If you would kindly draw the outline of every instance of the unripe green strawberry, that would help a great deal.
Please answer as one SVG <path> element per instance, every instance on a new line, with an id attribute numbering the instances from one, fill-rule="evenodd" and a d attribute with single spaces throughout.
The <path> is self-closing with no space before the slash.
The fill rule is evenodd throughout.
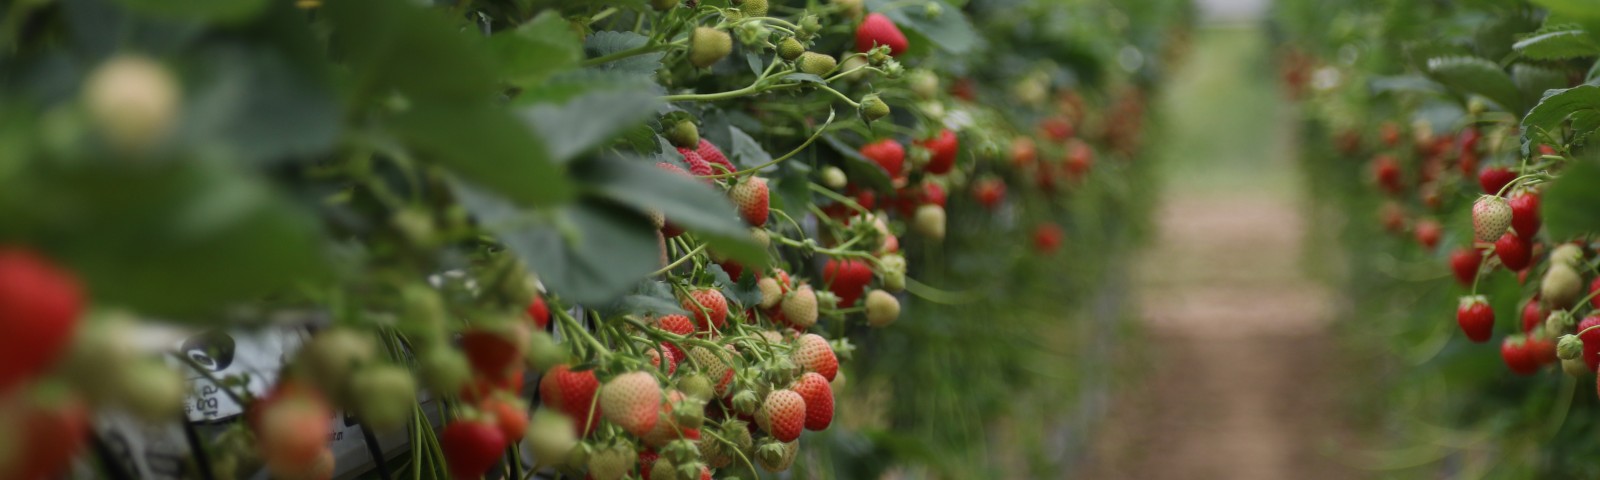
<path id="1" fill-rule="evenodd" d="M 883 287 L 890 292 L 897 293 L 905 289 L 905 274 L 907 266 L 905 258 L 899 254 L 887 254 L 880 258 L 879 263 L 881 268 L 880 275 L 882 279 Z"/>
<path id="2" fill-rule="evenodd" d="M 471 377 L 471 367 L 465 356 L 447 346 L 439 345 L 426 348 L 418 360 L 420 372 L 429 389 L 436 392 L 456 392 L 465 386 Z"/>
<path id="3" fill-rule="evenodd" d="M 1577 321 L 1569 311 L 1556 311 L 1550 313 L 1544 321 L 1544 326 L 1548 331 L 1555 332 L 1562 332 L 1567 331 L 1576 324 Z M 1532 300 L 1529 305 L 1538 305 L 1537 300 Z"/>
<path id="4" fill-rule="evenodd" d="M 658 11 L 666 11 L 679 5 L 679 0 L 651 0 L 651 4 L 652 8 Z"/>
<path id="5" fill-rule="evenodd" d="M 816 323 L 818 316 L 818 304 L 815 291 L 808 285 L 801 285 L 782 300 L 782 310 L 785 320 L 798 329 L 805 330 Z"/>
<path id="6" fill-rule="evenodd" d="M 1472 214 L 1474 231 L 1478 240 L 1484 242 L 1494 242 L 1504 234 L 1510 226 L 1512 218 L 1512 211 L 1504 199 L 1496 196 L 1485 195 L 1479 197 L 1474 204 Z"/>
<path id="7" fill-rule="evenodd" d="M 587 462 L 589 476 L 596 480 L 620 480 L 633 471 L 638 461 L 638 456 L 632 447 L 624 443 L 618 443 L 597 450 L 590 455 Z"/>
<path id="8" fill-rule="evenodd" d="M 372 361 L 376 356 L 377 344 L 369 334 L 349 328 L 335 327 L 316 334 L 314 338 L 296 353 L 293 367 L 295 374 L 310 381 L 337 405 L 348 405 L 347 388 L 350 376 L 358 367 Z"/>
<path id="9" fill-rule="evenodd" d="M 741 218 L 751 225 L 757 227 L 764 226 L 768 220 L 770 196 L 767 182 L 764 178 L 752 176 L 746 180 L 737 184 L 729 191 L 729 195 Z"/>
<path id="10" fill-rule="evenodd" d="M 650 432 L 658 420 L 663 395 L 659 382 L 651 374 L 641 371 L 635 371 L 620 375 L 605 383 L 600 392 L 600 407 L 603 418 L 621 427 L 626 431 L 636 436 L 643 436 Z"/>
<path id="11" fill-rule="evenodd" d="M 409 420 L 417 399 L 416 395 L 417 385 L 408 369 L 397 365 L 381 364 L 366 367 L 356 373 L 351 381 L 354 409 L 365 426 L 378 431 L 386 431 L 406 425 Z"/>
<path id="12" fill-rule="evenodd" d="M 674 145 L 681 148 L 688 148 L 692 149 L 698 146 L 700 138 L 697 126 L 692 120 L 681 120 L 671 125 L 665 133 L 668 140 Z"/>
<path id="13" fill-rule="evenodd" d="M 932 240 L 940 241 L 944 238 L 946 230 L 946 215 L 943 207 L 935 204 L 926 204 L 918 207 L 914 214 L 912 226 L 916 232 Z"/>
<path id="14" fill-rule="evenodd" d="M 570 417 L 549 409 L 537 409 L 529 419 L 523 438 L 525 447 L 540 465 L 557 465 L 565 462 L 572 450 L 578 446 L 579 441 L 575 433 L 575 423 Z"/>
<path id="15" fill-rule="evenodd" d="M 643 472 L 647 480 L 678 480 L 676 465 L 669 459 L 662 457 L 658 457 L 653 463 L 649 465 L 647 471 Z"/>
<path id="16" fill-rule="evenodd" d="M 1560 361 L 1563 372 L 1575 378 L 1581 378 L 1591 373 L 1584 361 L 1580 359 L 1564 359 Z"/>
<path id="17" fill-rule="evenodd" d="M 785 60 L 790 61 L 794 61 L 806 52 L 806 48 L 800 41 L 793 37 L 787 37 L 780 41 L 778 47 L 779 55 Z"/>
<path id="18" fill-rule="evenodd" d="M 706 68 L 727 56 L 732 50 L 732 39 L 729 33 L 709 27 L 697 27 L 691 35 L 689 57 L 691 63 L 697 67 Z M 699 142 L 678 145 L 683 147 L 694 148 Z"/>
<path id="19" fill-rule="evenodd" d="M 899 317 L 901 308 L 898 299 L 892 295 L 882 290 L 874 290 L 866 296 L 866 316 L 870 327 L 883 327 L 893 323 Z"/>
<path id="20" fill-rule="evenodd" d="M 1584 261 L 1585 254 L 1582 247 L 1569 243 L 1564 243 L 1554 248 L 1549 255 L 1550 262 L 1553 264 L 1559 264 L 1566 265 L 1574 269 L 1581 268 Z"/>
<path id="21" fill-rule="evenodd" d="M 908 79 L 909 87 L 913 93 L 925 99 L 931 99 L 937 97 L 940 93 L 938 77 L 929 70 L 916 70 Z"/>
<path id="22" fill-rule="evenodd" d="M 406 332 L 410 341 L 427 344 L 445 340 L 444 333 L 448 317 L 443 301 L 436 289 L 420 283 L 413 283 L 401 288 L 400 292 L 401 300 L 400 328 Z"/>
<path id="23" fill-rule="evenodd" d="M 1583 352 L 1583 341 L 1576 335 L 1569 334 L 1561 336 L 1557 344 L 1557 358 L 1564 360 L 1580 360 Z"/>
<path id="24" fill-rule="evenodd" d="M 833 56 L 815 52 L 806 51 L 800 54 L 795 62 L 798 69 L 803 73 L 821 76 L 833 71 L 837 66 L 837 61 Z"/>
<path id="25" fill-rule="evenodd" d="M 117 376 L 107 380 L 114 383 L 120 384 L 118 404 L 128 413 L 135 417 L 152 423 L 169 420 L 179 412 L 188 391 L 182 374 L 168 367 L 163 363 L 142 359 L 133 362 L 118 370 Z"/>
<path id="26" fill-rule="evenodd" d="M 181 110 L 181 92 L 175 77 L 162 65 L 150 59 L 134 55 L 119 55 L 111 58 L 94 70 L 84 82 L 83 100 L 91 118 L 112 147 L 124 153 L 142 153 L 157 145 L 171 132 Z"/>
<path id="27" fill-rule="evenodd" d="M 1573 269 L 1563 264 L 1552 264 L 1543 278 L 1540 288 L 1540 294 L 1544 301 L 1554 310 L 1572 308 L 1582 294 L 1583 278 Z"/>
<path id="28" fill-rule="evenodd" d="M 888 116 L 891 112 L 890 106 L 879 98 L 878 94 L 868 94 L 861 99 L 860 104 L 860 114 L 868 122 L 874 121 Z M 1509 206 L 1507 208 L 1507 224 L 1509 224 Z"/>
<path id="29" fill-rule="evenodd" d="M 763 17 L 767 16 L 769 6 L 767 0 L 734 0 L 734 5 L 737 6 L 745 17 Z"/>
<path id="30" fill-rule="evenodd" d="M 771 248 L 771 238 L 769 233 L 765 229 L 758 227 L 752 227 L 750 230 L 752 239 L 764 250 Z"/>
<path id="31" fill-rule="evenodd" d="M 769 441 L 757 449 L 756 455 L 758 462 L 764 470 L 775 473 L 788 470 L 797 456 L 798 450 L 798 441 L 793 441 L 781 443 Z"/>
<path id="32" fill-rule="evenodd" d="M 715 382 L 714 390 L 717 396 L 725 395 L 734 375 L 733 369 L 721 358 L 714 352 L 706 347 L 695 346 L 688 353 L 691 363 L 707 375 L 709 379 Z"/>
<path id="33" fill-rule="evenodd" d="M 797 440 L 804 428 L 806 416 L 806 405 L 804 399 L 797 393 L 788 389 L 779 389 L 769 393 L 756 414 L 756 420 L 761 429 L 765 431 L 779 441 L 788 442 Z"/>
<path id="34" fill-rule="evenodd" d="M 827 166 L 821 172 L 821 180 L 824 185 L 832 189 L 843 189 L 847 187 L 848 183 L 848 178 L 844 171 L 836 166 Z"/>
<path id="35" fill-rule="evenodd" d="M 527 345 L 524 354 L 524 359 L 535 371 L 544 371 L 567 360 L 567 353 L 556 341 L 552 335 L 542 330 L 534 330 L 528 337 Z"/>
<path id="36" fill-rule="evenodd" d="M 684 376 L 677 381 L 677 388 L 688 396 L 705 400 L 711 399 L 715 393 L 714 388 L 709 378 L 704 375 L 697 373 L 691 373 Z"/>

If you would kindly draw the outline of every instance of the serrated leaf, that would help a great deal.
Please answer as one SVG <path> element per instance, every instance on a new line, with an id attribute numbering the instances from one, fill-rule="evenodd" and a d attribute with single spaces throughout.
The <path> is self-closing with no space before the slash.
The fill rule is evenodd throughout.
<path id="1" fill-rule="evenodd" d="M 772 161 L 773 157 L 763 149 L 761 145 L 741 129 L 734 127 L 729 127 L 732 145 L 731 152 L 735 162 L 741 169 L 750 168 Z"/>
<path id="2" fill-rule="evenodd" d="M 1521 152 L 1528 155 L 1534 142 L 1551 143 L 1559 141 L 1562 123 L 1570 118 L 1574 121 L 1575 126 L 1588 126 L 1582 128 L 1590 128 L 1594 125 L 1600 125 L 1600 86 L 1584 85 L 1568 89 L 1549 91 L 1539 103 L 1533 107 L 1523 119 L 1521 125 L 1523 143 Z M 1579 135 L 1586 135 L 1589 131 L 1579 131 Z"/>
<path id="3" fill-rule="evenodd" d="M 633 32 L 599 31 L 589 36 L 584 45 L 584 50 L 590 58 L 596 58 L 643 46 L 648 42 L 648 38 Z M 653 76 L 656 70 L 660 68 L 664 52 L 652 52 L 632 56 L 596 65 L 594 69 L 627 73 L 648 78 Z"/>
<path id="4" fill-rule="evenodd" d="M 1563 170 L 1560 175 L 1545 191 L 1541 199 L 1544 223 L 1552 239 L 1565 239 L 1600 233 L 1600 201 L 1600 174 L 1600 164 L 1593 158 L 1585 158 Z"/>
<path id="5" fill-rule="evenodd" d="M 700 180 L 661 170 L 650 161 L 601 156 L 584 162 L 576 168 L 574 173 L 593 189 L 595 195 L 644 211 L 659 210 L 674 224 L 689 230 L 708 243 L 719 255 L 737 260 L 755 268 L 764 267 L 768 258 L 753 240 L 726 196 Z M 677 156 L 673 153 L 664 156 Z"/>
<path id="6" fill-rule="evenodd" d="M 1513 44 L 1513 49 L 1526 58 L 1542 60 L 1552 60 L 1585 57 L 1600 55 L 1600 45 L 1581 26 L 1573 24 L 1547 26 L 1521 39 Z"/>
<path id="7" fill-rule="evenodd" d="M 580 304 L 601 304 L 617 298 L 658 268 L 660 245 L 648 219 L 639 214 L 599 200 L 586 200 L 544 211 L 538 215 L 522 211 L 504 197 L 458 180 L 453 189 L 464 207 L 525 263 L 550 290 Z"/>
<path id="8" fill-rule="evenodd" d="M 654 106 L 661 101 L 653 92 L 634 90 L 606 90 L 586 93 L 564 104 L 541 104 L 524 108 L 519 114 L 543 139 L 553 161 L 564 164 L 578 155 L 602 146 L 624 131 L 640 125 L 654 114 Z"/>
<path id="9" fill-rule="evenodd" d="M 489 48 L 500 69 L 501 80 L 510 85 L 522 88 L 528 88 L 538 84 L 556 73 L 575 67 L 581 56 L 583 46 L 567 26 L 567 21 L 554 11 L 547 11 L 514 29 L 493 34 L 489 41 Z"/>
<path id="10" fill-rule="evenodd" d="M 1493 62 L 1482 58 L 1462 56 L 1431 57 L 1427 62 L 1427 72 L 1437 81 L 1455 90 L 1479 94 L 1498 104 L 1507 110 L 1521 111 L 1523 102 L 1520 92 L 1508 74 Z"/>

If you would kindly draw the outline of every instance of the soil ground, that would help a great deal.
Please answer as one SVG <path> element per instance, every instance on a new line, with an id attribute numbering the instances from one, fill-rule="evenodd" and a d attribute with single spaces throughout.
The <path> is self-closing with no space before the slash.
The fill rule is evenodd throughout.
<path id="1" fill-rule="evenodd" d="M 1351 445 L 1353 432 L 1340 392 L 1357 383 L 1331 329 L 1336 294 L 1306 273 L 1302 267 L 1305 225 L 1292 146 L 1294 114 L 1273 87 L 1265 34 L 1253 28 L 1205 28 L 1195 36 L 1194 50 L 1162 101 L 1169 116 L 1163 201 L 1157 219 L 1158 234 L 1141 258 L 1135 284 L 1144 328 L 1140 374 L 1118 397 L 1076 479 L 1288 479 L 1313 480 L 1367 477 L 1344 461 L 1341 445 Z"/>

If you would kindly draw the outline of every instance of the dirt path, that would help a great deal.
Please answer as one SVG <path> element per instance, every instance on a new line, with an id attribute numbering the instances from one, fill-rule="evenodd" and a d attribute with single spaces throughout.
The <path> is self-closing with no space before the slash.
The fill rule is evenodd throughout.
<path id="1" fill-rule="evenodd" d="M 1287 144 L 1293 119 L 1269 93 L 1260 93 L 1262 79 L 1247 78 L 1260 47 L 1252 32 L 1202 33 L 1193 68 L 1172 91 L 1168 104 L 1174 107 L 1174 142 L 1194 141 L 1173 150 L 1185 153 L 1168 180 L 1154 245 L 1142 256 L 1136 281 L 1139 303 L 1146 327 L 1143 350 L 1148 358 L 1139 383 L 1120 395 L 1078 479 L 1163 479 L 1304 480 L 1363 478 L 1338 459 L 1339 445 L 1349 443 L 1339 391 L 1352 385 L 1329 327 L 1332 293 L 1301 270 L 1303 221 Z M 1217 115 L 1222 107 L 1237 111 L 1241 104 L 1254 105 L 1239 113 Z"/>

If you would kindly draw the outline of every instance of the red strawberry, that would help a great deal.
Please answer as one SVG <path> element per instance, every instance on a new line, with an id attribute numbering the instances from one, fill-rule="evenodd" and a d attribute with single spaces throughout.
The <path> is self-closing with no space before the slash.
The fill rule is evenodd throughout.
<path id="1" fill-rule="evenodd" d="M 714 262 L 729 276 L 730 280 L 736 282 L 741 279 L 744 272 L 744 265 L 732 259 L 724 259 Z"/>
<path id="2" fill-rule="evenodd" d="M 1391 200 L 1384 203 L 1380 208 L 1380 214 L 1381 222 L 1386 231 L 1393 233 L 1397 233 L 1403 231 L 1406 221 L 1406 213 L 1403 207 L 1394 201 Z"/>
<path id="3" fill-rule="evenodd" d="M 1507 202 L 1512 212 L 1511 226 L 1522 238 L 1532 238 L 1538 231 L 1541 225 L 1540 212 L 1540 197 L 1538 193 L 1527 191 L 1522 191 L 1512 196 Z"/>
<path id="4" fill-rule="evenodd" d="M 462 334 L 461 346 L 476 374 L 497 378 L 501 377 L 522 359 L 522 353 L 528 334 L 525 324 L 508 325 L 504 331 L 474 328 Z"/>
<path id="5" fill-rule="evenodd" d="M 1526 333 L 1530 332 L 1542 324 L 1546 319 L 1549 313 L 1543 306 L 1536 294 L 1525 303 L 1522 313 L 1522 331 Z"/>
<path id="6" fill-rule="evenodd" d="M 732 164 L 718 147 L 702 137 L 699 142 L 696 152 L 702 159 L 712 164 L 719 165 L 726 169 L 730 172 L 737 171 L 737 168 Z"/>
<path id="7" fill-rule="evenodd" d="M 44 373 L 63 355 L 75 333 L 84 304 L 83 291 L 77 278 L 34 252 L 20 248 L 0 246 L 0 395 Z"/>
<path id="8" fill-rule="evenodd" d="M 1490 166 L 1480 170 L 1478 179 L 1480 186 L 1486 195 L 1498 195 L 1504 187 L 1516 178 L 1516 174 L 1506 167 L 1500 166 Z"/>
<path id="9" fill-rule="evenodd" d="M 892 139 L 883 139 L 878 141 L 862 146 L 859 152 L 862 156 L 872 161 L 884 169 L 891 178 L 901 178 L 905 175 L 904 168 L 904 160 L 905 154 L 904 147 L 898 142 Z"/>
<path id="10" fill-rule="evenodd" d="M 1069 143 L 1067 156 L 1064 163 L 1068 177 L 1074 181 L 1082 179 L 1092 167 L 1094 158 L 1094 153 L 1089 144 L 1080 140 L 1076 140 Z"/>
<path id="11" fill-rule="evenodd" d="M 1400 127 L 1394 121 L 1386 121 L 1380 125 L 1379 132 L 1381 140 L 1388 146 L 1393 147 L 1399 144 L 1401 133 Z"/>
<path id="12" fill-rule="evenodd" d="M 673 314 L 660 317 L 656 320 L 655 326 L 661 330 L 679 335 L 687 336 L 693 334 L 695 330 L 695 325 L 687 316 L 678 314 Z M 684 351 L 676 345 L 668 343 L 668 347 L 675 356 L 675 358 L 681 359 L 685 358 Z"/>
<path id="13" fill-rule="evenodd" d="M 1592 314 L 1581 321 L 1576 328 L 1583 346 L 1582 357 L 1585 363 L 1591 371 L 1596 371 L 1600 364 L 1600 329 L 1584 331 L 1596 326 L 1600 326 L 1600 314 Z"/>
<path id="14" fill-rule="evenodd" d="M 1386 192 L 1392 194 L 1400 192 L 1403 189 L 1400 168 L 1395 158 L 1386 154 L 1380 154 L 1373 159 L 1373 172 L 1376 183 Z"/>
<path id="15" fill-rule="evenodd" d="M 1548 338 L 1536 335 L 1528 334 L 1524 342 L 1524 350 L 1529 360 L 1534 363 L 1535 368 L 1548 364 L 1555 363 L 1560 360 L 1556 355 L 1555 342 Z"/>
<path id="16" fill-rule="evenodd" d="M 478 408 L 493 418 L 495 426 L 500 430 L 504 437 L 513 441 L 521 439 L 528 428 L 529 421 L 528 405 L 513 393 L 501 392 L 490 396 L 478 404 Z"/>
<path id="17" fill-rule="evenodd" d="M 307 470 L 316 463 L 325 448 L 327 432 L 332 430 L 333 412 L 320 393 L 315 390 L 285 381 L 267 397 L 252 404 L 254 425 L 257 435 L 257 448 L 264 462 L 274 471 L 298 472 Z"/>
<path id="18" fill-rule="evenodd" d="M 834 380 L 838 372 L 839 364 L 832 348 L 824 338 L 816 334 L 807 333 L 795 339 L 795 349 L 791 357 L 795 364 L 807 371 L 819 373 L 830 382 Z"/>
<path id="19" fill-rule="evenodd" d="M 1431 250 L 1436 247 L 1440 239 L 1442 231 L 1439 221 L 1429 218 L 1419 221 L 1415 227 L 1415 234 L 1418 242 L 1426 248 Z"/>
<path id="20" fill-rule="evenodd" d="M 1526 241 L 1512 232 L 1506 232 L 1495 243 L 1495 249 L 1496 255 L 1507 268 L 1513 271 L 1520 271 L 1529 266 L 1532 246 Z"/>
<path id="21" fill-rule="evenodd" d="M 883 14 L 874 12 L 867 15 L 858 27 L 856 34 L 856 47 L 858 52 L 866 52 L 878 45 L 884 45 L 889 47 L 892 56 L 900 56 L 908 47 L 908 42 L 906 37 L 890 19 Z"/>
<path id="22" fill-rule="evenodd" d="M 24 403 L 13 408 L 0 406 L 8 414 L 16 414 L 9 421 L 16 422 L 6 427 L 15 429 L 16 449 L 6 454 L 11 459 L 0 467 L 0 478 L 35 480 L 66 478 L 72 460 L 83 448 L 90 433 L 87 408 L 76 398 L 57 399 L 11 398 Z"/>
<path id="23" fill-rule="evenodd" d="M 649 433 L 658 420 L 663 395 L 659 382 L 651 374 L 641 371 L 635 371 L 620 375 L 607 382 L 601 389 L 601 404 L 604 418 L 636 436 L 643 436 Z"/>
<path id="24" fill-rule="evenodd" d="M 1003 180 L 996 178 L 987 178 L 976 181 L 973 188 L 973 195 L 979 204 L 990 210 L 997 208 L 1000 203 L 1004 198 L 1006 191 L 1006 186 Z"/>
<path id="25" fill-rule="evenodd" d="M 535 326 L 540 330 L 546 330 L 550 322 L 551 314 L 549 307 L 545 299 L 541 296 L 535 295 L 526 311 L 529 317 L 535 322 Z"/>
<path id="26" fill-rule="evenodd" d="M 490 470 L 500 460 L 505 448 L 510 442 L 495 423 L 486 419 L 474 420 L 462 419 L 445 426 L 439 435 L 439 442 L 452 478 L 457 480 L 478 479 Z"/>
<path id="27" fill-rule="evenodd" d="M 655 463 L 660 457 L 655 451 L 645 450 L 639 453 L 638 460 L 642 480 L 651 480 L 651 472 Z"/>
<path id="28" fill-rule="evenodd" d="M 1039 124 L 1039 129 L 1048 139 L 1058 142 L 1062 142 L 1072 138 L 1075 134 L 1075 129 L 1071 120 L 1063 116 L 1056 116 L 1043 119 Z"/>
<path id="29" fill-rule="evenodd" d="M 807 372 L 790 388 L 802 397 L 804 401 L 806 414 L 805 421 L 806 430 L 818 431 L 825 430 L 831 424 L 834 410 L 834 399 L 831 387 L 827 380 L 822 375 L 815 372 Z"/>
<path id="30" fill-rule="evenodd" d="M 501 374 L 493 375 L 478 374 L 474 376 L 471 382 L 463 386 L 458 394 L 462 399 L 468 402 L 478 402 L 498 392 L 520 392 L 525 379 L 524 369 L 519 365 L 505 371 Z"/>
<path id="31" fill-rule="evenodd" d="M 768 221 L 770 196 L 767 181 L 760 177 L 750 177 L 745 181 L 738 183 L 729 191 L 729 195 L 741 218 L 751 225 L 757 227 L 764 226 Z"/>
<path id="32" fill-rule="evenodd" d="M 1590 299 L 1590 303 L 1593 308 L 1600 309 L 1600 294 L 1595 293 L 1600 290 L 1600 277 L 1596 277 L 1591 283 L 1589 289 Z"/>
<path id="33" fill-rule="evenodd" d="M 1502 342 L 1501 351 L 1502 358 L 1511 371 L 1519 375 L 1530 375 L 1537 370 L 1538 364 L 1527 351 L 1523 335 L 1507 336 Z"/>
<path id="34" fill-rule="evenodd" d="M 1471 178 L 1477 172 L 1478 164 L 1478 155 L 1476 151 L 1472 150 L 1465 150 L 1460 153 L 1458 163 L 1458 168 L 1464 177 Z"/>
<path id="35" fill-rule="evenodd" d="M 574 419 L 579 437 L 586 437 L 593 431 L 603 410 L 596 400 L 596 393 L 599 388 L 599 383 L 593 370 L 573 371 L 566 365 L 558 365 L 548 370 L 540 380 L 539 391 L 542 403 L 547 407 L 561 412 Z"/>
<path id="36" fill-rule="evenodd" d="M 689 167 L 688 172 L 695 176 L 707 176 L 716 174 L 714 168 L 694 150 L 682 147 L 676 148 L 683 157 L 685 162 Z"/>
<path id="37" fill-rule="evenodd" d="M 1481 252 L 1473 248 L 1463 247 L 1455 250 L 1450 256 L 1450 265 L 1457 281 L 1463 286 L 1470 287 L 1476 278 L 1482 258 Z"/>
<path id="38" fill-rule="evenodd" d="M 930 152 L 930 160 L 924 169 L 929 173 L 938 175 L 948 173 L 953 166 L 958 152 L 959 141 L 956 135 L 948 129 L 941 129 L 935 137 L 917 142 Z"/>
<path id="39" fill-rule="evenodd" d="M 828 285 L 829 290 L 839 298 L 839 307 L 843 308 L 853 306 L 863 293 L 865 288 L 872 279 L 872 271 L 870 266 L 864 261 L 853 259 L 830 259 L 824 264 L 823 279 Z"/>
<path id="40" fill-rule="evenodd" d="M 802 432 L 806 424 L 806 404 L 802 396 L 794 391 L 786 389 L 773 391 L 769 394 L 756 414 L 756 421 L 760 428 L 768 433 L 781 442 L 788 442 L 796 440 Z"/>
<path id="41" fill-rule="evenodd" d="M 675 373 L 679 361 L 673 352 L 670 344 L 662 343 L 657 347 L 649 348 L 645 353 L 651 366 L 655 367 L 660 371 L 668 375 Z M 662 368 L 663 359 L 663 355 L 665 358 L 666 367 Z"/>
<path id="42" fill-rule="evenodd" d="M 1457 316 L 1458 324 L 1462 330 L 1471 341 L 1479 343 L 1486 342 L 1492 334 L 1494 319 L 1494 313 L 1488 304 L 1486 298 L 1481 296 L 1462 297 L 1458 307 Z"/>
<path id="43" fill-rule="evenodd" d="M 681 301 L 681 307 L 693 315 L 697 328 L 701 331 L 710 331 L 714 329 L 721 329 L 725 324 L 729 309 L 726 299 L 719 290 L 709 288 L 704 288 L 691 291 Z"/>
<path id="44" fill-rule="evenodd" d="M 1059 247 L 1064 237 L 1064 233 L 1060 227 L 1052 223 L 1039 224 L 1035 229 L 1033 237 L 1035 250 L 1042 254 L 1050 254 L 1055 252 Z"/>

